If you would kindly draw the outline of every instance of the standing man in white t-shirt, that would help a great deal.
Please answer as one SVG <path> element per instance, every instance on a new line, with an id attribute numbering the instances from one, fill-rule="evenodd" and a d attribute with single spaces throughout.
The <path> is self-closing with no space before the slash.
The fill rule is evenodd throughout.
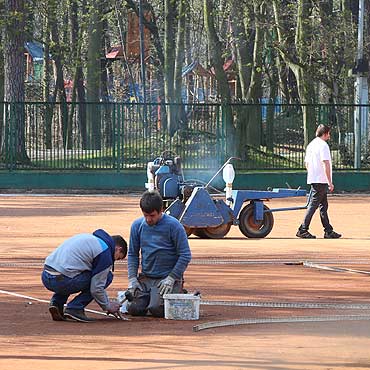
<path id="1" fill-rule="evenodd" d="M 296 234 L 297 237 L 310 239 L 317 238 L 308 231 L 313 216 L 317 208 L 319 208 L 321 221 L 324 228 L 324 238 L 331 239 L 341 238 L 341 234 L 336 233 L 330 223 L 327 211 L 328 207 L 327 191 L 333 192 L 334 186 L 332 179 L 332 164 L 330 151 L 327 142 L 330 138 L 330 127 L 320 124 L 316 131 L 316 138 L 310 142 L 306 150 L 305 163 L 307 171 L 307 183 L 311 185 L 311 195 L 307 210 L 303 221 Z"/>

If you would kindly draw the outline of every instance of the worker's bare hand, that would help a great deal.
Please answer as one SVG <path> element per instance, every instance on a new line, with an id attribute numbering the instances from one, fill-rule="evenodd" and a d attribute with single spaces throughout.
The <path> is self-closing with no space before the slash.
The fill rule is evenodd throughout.
<path id="1" fill-rule="evenodd" d="M 334 185 L 335 184 L 331 183 L 327 186 L 329 187 L 329 192 L 333 192 L 334 190 Z"/>

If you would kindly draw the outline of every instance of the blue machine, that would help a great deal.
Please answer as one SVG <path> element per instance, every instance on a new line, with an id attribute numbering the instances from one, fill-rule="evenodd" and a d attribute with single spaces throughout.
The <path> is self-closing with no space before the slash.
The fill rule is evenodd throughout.
<path id="1" fill-rule="evenodd" d="M 201 238 L 223 238 L 229 231 L 232 225 L 238 225 L 241 232 L 249 238 L 262 238 L 267 236 L 273 228 L 274 220 L 272 212 L 302 209 L 307 208 L 308 200 L 306 206 L 269 209 L 263 202 L 273 198 L 299 197 L 308 195 L 305 189 L 286 189 L 278 188 L 264 191 L 246 190 L 233 190 L 230 197 L 225 200 L 209 193 L 207 189 L 212 181 L 233 158 L 229 159 L 219 170 L 206 185 L 193 184 L 185 183 L 181 168 L 181 161 L 179 157 L 170 158 L 168 151 L 152 163 L 150 171 L 154 178 L 154 186 L 161 194 L 166 204 L 166 213 L 178 219 L 184 227 L 188 235 L 193 234 Z"/>

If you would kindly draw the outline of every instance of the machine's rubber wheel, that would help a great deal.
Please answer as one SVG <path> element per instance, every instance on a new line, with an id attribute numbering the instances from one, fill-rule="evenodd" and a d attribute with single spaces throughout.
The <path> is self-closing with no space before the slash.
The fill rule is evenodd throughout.
<path id="1" fill-rule="evenodd" d="M 257 222 L 254 217 L 254 206 L 251 202 L 241 210 L 239 217 L 239 228 L 242 233 L 246 236 L 250 238 L 263 238 L 267 236 L 271 231 L 273 227 L 274 221 L 273 216 L 271 212 L 265 212 L 263 216 L 263 220 Z M 270 209 L 264 204 L 264 210 Z"/>
<path id="2" fill-rule="evenodd" d="M 229 224 L 223 224 L 219 226 L 215 227 L 211 227 L 198 229 L 193 229 L 193 233 L 200 238 L 205 239 L 220 239 L 224 237 L 230 230 L 232 223 L 227 223 Z"/>
<path id="3" fill-rule="evenodd" d="M 184 226 L 183 226 L 186 232 L 187 236 L 189 236 L 193 233 L 194 229 L 190 227 Z"/>

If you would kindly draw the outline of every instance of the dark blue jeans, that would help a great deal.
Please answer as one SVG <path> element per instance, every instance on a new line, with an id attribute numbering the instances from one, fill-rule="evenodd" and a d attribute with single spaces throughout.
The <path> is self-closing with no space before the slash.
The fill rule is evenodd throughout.
<path id="1" fill-rule="evenodd" d="M 311 185 L 311 196 L 305 216 L 303 221 L 299 229 L 302 231 L 308 231 L 312 218 L 317 208 L 319 208 L 321 221 L 325 232 L 330 232 L 334 229 L 330 224 L 327 211 L 328 211 L 328 202 L 327 198 L 328 186 L 327 184 L 316 183 Z"/>
<path id="2" fill-rule="evenodd" d="M 90 292 L 91 276 L 91 271 L 86 271 L 81 273 L 73 278 L 70 278 L 64 275 L 53 275 L 44 270 L 41 276 L 43 284 L 46 288 L 54 293 L 51 299 L 51 304 L 62 307 L 67 302 L 69 295 L 80 292 L 78 295 L 67 304 L 67 308 L 80 310 L 85 308 L 93 299 L 93 298 Z M 113 274 L 109 271 L 105 287 L 106 289 L 112 282 L 113 278 Z"/>

